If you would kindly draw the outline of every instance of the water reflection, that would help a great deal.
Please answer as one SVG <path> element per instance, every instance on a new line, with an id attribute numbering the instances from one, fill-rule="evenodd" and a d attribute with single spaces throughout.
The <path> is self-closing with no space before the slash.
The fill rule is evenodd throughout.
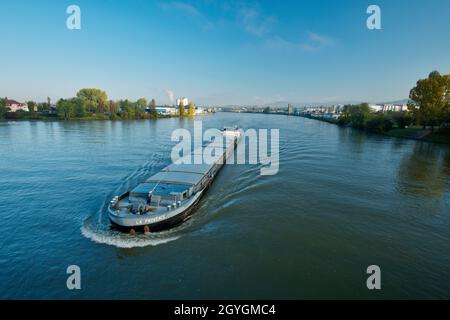
<path id="1" fill-rule="evenodd" d="M 342 128 L 342 130 L 339 130 L 339 140 L 342 144 L 343 146 L 347 146 L 349 149 L 349 151 L 355 154 L 362 154 L 364 151 L 364 146 L 366 142 L 367 138 L 367 134 L 357 130 L 349 128 Z"/>
<path id="2" fill-rule="evenodd" d="M 416 143 L 411 152 L 403 157 L 399 167 L 397 180 L 398 190 L 404 194 L 418 196 L 425 198 L 430 197 L 442 197 L 448 188 L 448 179 L 450 175 L 450 150 L 430 143 Z"/>

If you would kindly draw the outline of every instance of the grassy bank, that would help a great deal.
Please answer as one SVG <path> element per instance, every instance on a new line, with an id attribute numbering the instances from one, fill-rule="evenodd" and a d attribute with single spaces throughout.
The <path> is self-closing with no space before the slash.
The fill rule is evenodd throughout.
<path id="1" fill-rule="evenodd" d="M 422 129 L 417 127 L 412 127 L 408 128 L 395 128 L 386 133 L 386 135 L 399 138 L 411 138 L 421 131 L 422 131 Z"/>

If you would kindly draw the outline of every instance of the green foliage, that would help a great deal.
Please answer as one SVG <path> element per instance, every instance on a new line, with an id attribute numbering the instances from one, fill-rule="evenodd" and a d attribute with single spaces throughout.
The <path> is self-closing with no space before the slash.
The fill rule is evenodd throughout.
<path id="1" fill-rule="evenodd" d="M 108 98 L 106 92 L 99 89 L 93 88 L 86 88 L 79 90 L 76 96 L 84 101 L 87 111 L 91 113 L 102 112 L 106 112 Z"/>
<path id="2" fill-rule="evenodd" d="M 56 107 L 57 105 L 57 113 L 59 117 L 65 120 L 69 120 L 70 119 L 75 115 L 74 110 L 72 104 L 68 101 L 70 100 L 61 99 L 57 102 Z"/>
<path id="3" fill-rule="evenodd" d="M 154 100 L 153 98 L 150 104 L 150 115 L 153 117 L 157 117 L 156 104 L 155 98 Z"/>
<path id="4" fill-rule="evenodd" d="M 0 119 L 1 119 L 5 117 L 8 110 L 7 109 L 6 104 L 7 106 L 6 100 L 8 99 L 4 98 L 0 98 Z"/>
<path id="5" fill-rule="evenodd" d="M 143 110 L 147 107 L 148 103 L 146 99 L 145 98 L 141 98 L 137 100 L 136 104 L 139 108 Z"/>
<path id="6" fill-rule="evenodd" d="M 86 109 L 85 104 L 83 100 L 78 98 L 72 98 L 71 101 L 74 109 L 75 117 L 79 117 L 80 118 L 85 116 L 86 114 Z"/>
<path id="7" fill-rule="evenodd" d="M 410 126 L 413 120 L 411 114 L 407 112 L 394 112 L 390 114 L 390 115 L 392 119 L 397 125 L 399 128 L 403 129 Z"/>
<path id="8" fill-rule="evenodd" d="M 136 110 L 134 104 L 127 99 L 123 100 L 120 100 L 118 103 L 121 117 L 125 119 L 133 119 L 135 116 L 135 112 Z"/>
<path id="9" fill-rule="evenodd" d="M 269 107 L 265 107 L 263 111 L 263 113 L 269 114 L 271 112 L 271 108 Z"/>
<path id="10" fill-rule="evenodd" d="M 365 128 L 366 124 L 366 123 L 369 119 L 370 109 L 368 104 L 366 103 L 362 103 L 364 104 L 357 105 L 350 108 L 350 122 L 352 126 L 352 127 L 356 128 L 361 129 Z"/>
<path id="11" fill-rule="evenodd" d="M 51 107 L 48 103 L 44 102 L 45 103 L 38 103 L 37 108 L 38 108 L 38 112 L 43 113 L 50 113 Z"/>
<path id="12" fill-rule="evenodd" d="M 394 124 L 392 116 L 384 114 L 376 114 L 372 113 L 370 108 L 367 103 L 363 103 L 358 105 L 346 105 L 343 107 L 343 111 L 338 121 L 338 125 L 348 125 L 354 128 L 359 129 L 364 129 L 371 132 L 380 133 L 385 133 L 392 129 Z"/>
<path id="13" fill-rule="evenodd" d="M 72 98 L 70 99 L 60 99 L 57 103 L 57 111 L 58 117 L 63 118 L 61 119 L 67 120 L 72 119 L 76 117 L 84 117 L 85 115 L 85 102 L 83 99 L 79 98 Z"/>
<path id="14" fill-rule="evenodd" d="M 195 106 L 193 102 L 191 102 L 193 101 L 189 102 L 188 114 L 191 118 L 192 117 L 195 115 Z"/>
<path id="15" fill-rule="evenodd" d="M 362 129 L 366 127 L 366 124 L 370 117 L 370 113 L 371 111 L 369 106 L 366 102 L 358 105 L 346 105 L 343 107 L 343 111 L 338 121 L 338 124 L 343 125 L 349 125 L 353 127 L 353 128 Z"/>
<path id="16" fill-rule="evenodd" d="M 28 101 L 27 104 L 29 112 L 30 112 L 34 113 L 35 111 L 35 107 L 37 107 L 37 104 L 33 101 Z"/>
<path id="17" fill-rule="evenodd" d="M 116 116 L 117 116 L 117 114 L 119 110 L 118 103 L 115 102 L 111 100 L 109 102 L 109 112 L 111 117 Z"/>
<path id="18" fill-rule="evenodd" d="M 414 117 L 414 121 L 424 127 L 428 125 L 434 128 L 434 126 L 440 126 L 450 119 L 450 75 L 445 75 L 441 76 L 439 72 L 433 71 L 427 79 L 418 80 L 416 85 L 410 92 L 410 102 L 408 106 Z"/>
<path id="19" fill-rule="evenodd" d="M 148 104 L 147 100 L 144 98 L 139 98 L 134 104 L 134 118 L 138 119 L 142 119 L 147 117 L 146 116 L 145 110 Z"/>
<path id="20" fill-rule="evenodd" d="M 116 114 L 118 113 L 111 113 L 109 117 L 110 120 L 118 120 L 121 118 Z"/>
<path id="21" fill-rule="evenodd" d="M 365 127 L 368 131 L 376 133 L 385 133 L 389 131 L 393 128 L 393 123 L 391 119 L 389 117 L 382 114 L 375 114 L 377 115 L 373 115 L 369 116 L 367 121 L 365 125 Z"/>
<path id="22" fill-rule="evenodd" d="M 27 102 L 30 112 L 25 112 L 7 113 L 6 102 L 7 99 L 0 98 L 0 118 L 29 119 L 59 118 L 65 120 L 80 118 L 92 120 L 140 119 L 157 118 L 162 116 L 158 115 L 156 111 L 156 103 L 153 98 L 149 106 L 146 98 L 140 98 L 135 103 L 126 99 L 117 101 L 108 100 L 106 92 L 99 89 L 91 88 L 86 88 L 78 91 L 76 97 L 68 99 L 60 99 L 56 105 L 56 114 L 51 114 L 51 100 L 47 97 L 47 101 L 37 104 L 32 101 Z M 146 113 L 146 108 L 150 106 L 150 113 Z M 37 107 L 37 112 L 34 111 L 34 107 Z"/>
<path id="23" fill-rule="evenodd" d="M 179 107 L 179 116 L 182 117 L 186 114 L 185 113 L 184 103 L 185 102 L 181 101 Z"/>

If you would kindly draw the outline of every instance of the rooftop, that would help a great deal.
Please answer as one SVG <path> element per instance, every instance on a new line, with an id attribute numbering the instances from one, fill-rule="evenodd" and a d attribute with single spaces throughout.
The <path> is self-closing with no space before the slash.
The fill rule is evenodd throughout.
<path id="1" fill-rule="evenodd" d="M 6 104 L 7 102 L 7 106 L 8 105 L 16 104 L 23 105 L 25 104 L 12 99 L 7 99 Z"/>
<path id="2" fill-rule="evenodd" d="M 203 174 L 194 173 L 188 172 L 179 172 L 163 171 L 156 174 L 149 178 L 146 182 L 151 182 L 182 185 L 195 185 L 199 183 L 203 177 Z"/>
<path id="3" fill-rule="evenodd" d="M 171 184 L 163 183 L 158 184 L 156 183 L 150 183 L 146 182 L 140 184 L 133 189 L 130 193 L 135 195 L 138 194 L 142 194 L 146 196 L 147 196 L 150 191 L 153 191 L 153 194 L 160 195 L 168 195 L 172 193 L 172 192 L 179 193 L 189 189 L 190 186 L 188 185 Z"/>
<path id="4" fill-rule="evenodd" d="M 170 165 L 163 169 L 163 171 L 169 172 L 184 172 L 201 174 L 205 174 L 213 167 L 212 163 L 211 165 L 207 164 L 181 164 L 175 163 Z"/>

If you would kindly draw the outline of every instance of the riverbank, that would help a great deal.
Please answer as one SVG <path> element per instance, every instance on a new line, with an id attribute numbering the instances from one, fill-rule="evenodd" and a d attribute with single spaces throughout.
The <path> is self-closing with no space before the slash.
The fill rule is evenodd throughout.
<path id="1" fill-rule="evenodd" d="M 396 138 L 400 138 L 431 142 L 438 143 L 450 144 L 450 128 L 445 128 L 432 132 L 431 130 L 427 129 L 424 130 L 422 127 L 418 127 L 412 126 L 413 127 L 403 128 L 395 127 L 386 132 L 382 133 L 376 133 L 379 134 L 384 135 Z M 340 125 L 338 119 L 329 119 L 314 117 L 306 117 L 299 115 L 302 117 L 306 118 L 320 121 L 330 123 L 337 125 Z M 364 130 L 363 128 L 359 130 Z"/>
<path id="2" fill-rule="evenodd" d="M 441 129 L 432 133 L 430 130 L 424 130 L 423 128 L 415 127 L 411 127 L 409 128 L 403 128 L 405 129 L 396 128 L 391 130 L 385 134 L 392 137 L 418 140 L 431 142 L 440 143 L 450 144 L 450 129 L 448 128 Z"/>
<path id="3" fill-rule="evenodd" d="M 35 113 L 25 112 L 11 112 L 6 114 L 4 118 L 0 118 L 0 121 L 88 121 L 111 120 L 117 121 L 130 120 L 153 120 L 170 118 L 179 116 L 175 115 L 163 115 L 157 114 L 156 116 L 152 115 L 145 115 L 138 117 L 127 117 L 121 116 L 117 114 L 92 114 L 81 117 L 73 117 L 69 119 L 65 119 L 61 117 L 56 114 L 50 114 L 34 112 Z"/>

